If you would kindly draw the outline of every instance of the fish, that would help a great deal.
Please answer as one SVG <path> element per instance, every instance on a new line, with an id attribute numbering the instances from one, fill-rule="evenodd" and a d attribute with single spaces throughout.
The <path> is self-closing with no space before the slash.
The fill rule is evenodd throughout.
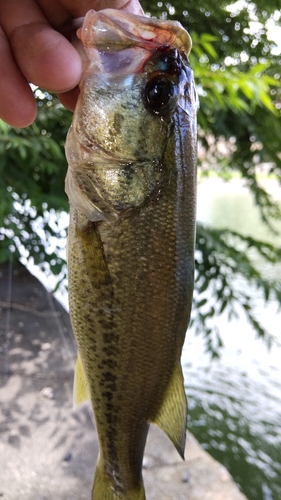
<path id="1" fill-rule="evenodd" d="M 65 188 L 70 202 L 70 219 L 68 237 L 69 306 L 71 320 L 79 351 L 75 374 L 74 397 L 77 404 L 90 397 L 99 441 L 99 451 L 92 491 L 92 500 L 145 500 L 145 493 L 142 472 L 144 450 L 150 423 L 155 423 L 166 433 L 181 456 L 184 457 L 187 416 L 187 402 L 180 358 L 191 310 L 194 275 L 194 251 L 196 196 L 196 118 L 198 102 L 193 73 L 188 61 L 191 39 L 180 23 L 149 18 L 111 9 L 89 11 L 77 33 L 83 44 L 83 69 L 80 84 L 80 93 L 65 145 L 68 167 Z"/>

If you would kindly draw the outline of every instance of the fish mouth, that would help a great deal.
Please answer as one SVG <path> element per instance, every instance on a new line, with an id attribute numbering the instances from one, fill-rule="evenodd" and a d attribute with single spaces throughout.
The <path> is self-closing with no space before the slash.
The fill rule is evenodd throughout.
<path id="1" fill-rule="evenodd" d="M 191 49 L 192 43 L 189 35 L 177 21 L 163 21 L 112 9 L 105 9 L 100 11 L 90 10 L 83 19 L 76 19 L 76 26 L 82 24 L 77 31 L 77 38 L 82 41 L 85 51 L 81 58 L 86 64 L 97 65 L 103 73 L 118 75 L 140 72 L 150 55 L 162 47 L 176 49 L 187 57 Z M 77 48 L 81 54 L 81 49 Z"/>

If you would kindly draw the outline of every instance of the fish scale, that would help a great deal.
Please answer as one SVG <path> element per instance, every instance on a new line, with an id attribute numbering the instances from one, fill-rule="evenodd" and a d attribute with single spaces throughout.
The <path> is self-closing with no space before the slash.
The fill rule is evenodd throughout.
<path id="1" fill-rule="evenodd" d="M 142 71 L 131 78 L 132 89 L 126 87 L 126 93 L 120 101 L 120 74 L 117 79 L 116 102 L 104 93 L 100 102 L 97 74 L 93 75 L 92 88 L 88 68 L 87 85 L 81 84 L 81 93 L 66 149 L 69 160 L 69 168 L 66 186 L 71 205 L 68 244 L 69 294 L 71 319 L 79 350 L 75 384 L 78 402 L 89 392 L 93 407 L 100 448 L 92 495 L 92 500 L 145 500 L 142 476 L 142 461 L 149 423 L 154 422 L 164 430 L 182 456 L 184 452 L 187 408 L 180 357 L 190 313 L 193 289 L 196 169 L 196 140 L 195 125 L 197 105 L 192 74 L 184 58 L 179 60 L 177 53 L 155 52 L 155 48 L 144 60 Z M 142 105 L 144 84 L 160 68 L 162 83 L 164 60 L 176 67 L 177 75 L 171 77 L 179 97 L 172 101 L 170 110 L 159 116 Z M 118 142 L 111 138 L 110 155 L 116 155 L 113 165 L 107 154 L 102 162 L 105 140 L 94 133 L 98 129 L 102 131 L 102 123 L 96 124 L 101 112 L 108 108 L 111 101 L 111 121 L 127 98 L 130 103 L 139 91 L 139 103 L 134 116 L 132 108 L 127 110 L 130 115 L 129 124 L 136 124 L 135 135 L 130 134 L 130 144 L 126 146 L 127 129 L 126 116 L 122 107 L 122 119 L 118 123 Z M 146 141 L 145 159 L 140 151 L 140 135 L 158 129 L 159 133 Z M 176 103 L 183 99 L 181 86 L 186 74 L 189 80 L 186 110 Z M 124 178 L 125 161 L 118 164 L 120 143 L 125 146 L 124 157 L 133 156 L 126 166 L 129 174 Z M 89 143 L 89 123 L 93 123 L 92 150 L 83 143 L 83 126 Z M 102 20 L 104 25 L 106 16 L 113 13 L 104 10 Z M 149 125 L 146 129 L 140 128 L 143 122 Z M 85 120 L 81 118 L 86 111 L 89 115 Z M 147 156 L 151 156 L 151 164 L 147 164 Z M 100 74 L 101 80 L 111 78 Z M 109 120 L 103 117 L 105 127 Z M 97 153 L 100 138 L 101 150 Z"/>

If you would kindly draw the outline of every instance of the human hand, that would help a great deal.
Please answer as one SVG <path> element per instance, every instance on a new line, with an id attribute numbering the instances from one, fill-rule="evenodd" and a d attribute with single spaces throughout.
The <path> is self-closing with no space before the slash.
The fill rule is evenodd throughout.
<path id="1" fill-rule="evenodd" d="M 81 62 L 79 54 L 70 42 L 72 32 L 71 27 L 72 20 L 84 16 L 89 9 L 99 10 L 109 8 L 124 10 L 137 14 L 144 14 L 138 0 L 0 0 L 0 59 L 1 63 L 0 78 L 0 118 L 15 127 L 24 127 L 32 123 L 36 116 L 36 102 L 30 87 L 29 82 L 42 87 L 51 92 L 56 92 L 63 105 L 73 111 L 79 91 L 77 85 L 81 75 Z"/>

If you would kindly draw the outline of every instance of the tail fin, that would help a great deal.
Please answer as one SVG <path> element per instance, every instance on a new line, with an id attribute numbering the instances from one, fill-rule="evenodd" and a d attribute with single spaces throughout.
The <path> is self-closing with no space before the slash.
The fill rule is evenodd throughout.
<path id="1" fill-rule="evenodd" d="M 118 483 L 114 488 L 114 483 L 110 481 L 108 475 L 103 472 L 100 462 L 100 460 L 98 460 L 96 468 L 93 488 L 92 493 L 92 500 L 146 500 L 145 493 L 142 480 L 138 488 L 136 488 L 129 490 L 123 490 Z"/>

